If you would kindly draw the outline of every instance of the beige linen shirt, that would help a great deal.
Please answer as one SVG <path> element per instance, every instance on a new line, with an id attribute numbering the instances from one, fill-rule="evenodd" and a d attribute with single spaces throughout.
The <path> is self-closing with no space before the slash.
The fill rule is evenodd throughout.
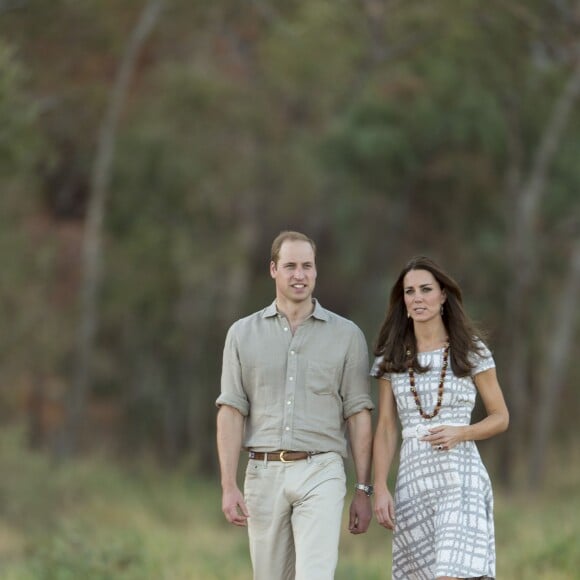
<path id="1" fill-rule="evenodd" d="M 292 333 L 290 325 L 285 316 L 277 311 L 275 302 L 263 310 L 235 322 L 228 331 L 224 351 L 221 384 L 221 393 L 216 402 L 216 406 L 227 405 L 234 407 L 246 418 L 243 444 L 245 448 L 260 451 L 288 450 L 321 452 L 334 451 L 346 457 L 345 421 L 352 415 L 366 409 L 372 410 L 374 406 L 369 394 L 368 353 L 365 338 L 360 330 L 354 323 L 327 310 L 315 300 L 313 313 Z"/>

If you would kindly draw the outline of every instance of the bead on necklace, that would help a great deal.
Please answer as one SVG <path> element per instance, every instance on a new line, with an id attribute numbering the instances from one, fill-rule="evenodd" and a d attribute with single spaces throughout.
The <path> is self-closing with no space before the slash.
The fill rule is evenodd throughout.
<path id="1" fill-rule="evenodd" d="M 426 413 L 423 409 L 421 403 L 415 384 L 415 374 L 411 362 L 409 363 L 408 370 L 410 386 L 410 390 L 412 394 L 421 417 L 425 419 L 433 419 L 439 412 L 442 405 L 444 385 L 445 378 L 448 365 L 448 358 L 450 345 L 447 341 L 444 348 L 442 366 L 438 390 L 437 403 L 432 413 Z M 410 351 L 407 351 L 407 355 L 410 355 Z"/>

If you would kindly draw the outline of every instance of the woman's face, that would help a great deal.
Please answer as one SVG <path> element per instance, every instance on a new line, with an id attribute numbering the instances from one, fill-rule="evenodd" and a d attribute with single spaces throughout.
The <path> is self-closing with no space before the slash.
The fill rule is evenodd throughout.
<path id="1" fill-rule="evenodd" d="M 437 280 L 428 270 L 416 269 L 408 272 L 403 279 L 403 292 L 406 309 L 410 317 L 416 322 L 426 322 L 441 316 L 441 307 L 446 299 L 446 293 L 441 288 Z"/>

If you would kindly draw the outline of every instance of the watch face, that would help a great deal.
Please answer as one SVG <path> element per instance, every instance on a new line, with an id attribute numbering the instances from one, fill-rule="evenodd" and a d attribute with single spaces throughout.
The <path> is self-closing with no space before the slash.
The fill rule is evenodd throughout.
<path id="1" fill-rule="evenodd" d="M 373 486 L 364 484 L 356 484 L 355 489 L 363 491 L 367 496 L 371 496 L 373 492 Z"/>

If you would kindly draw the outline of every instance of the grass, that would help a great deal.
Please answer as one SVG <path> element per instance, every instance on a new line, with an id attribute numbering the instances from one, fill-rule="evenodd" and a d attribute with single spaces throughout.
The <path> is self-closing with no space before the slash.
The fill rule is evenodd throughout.
<path id="1" fill-rule="evenodd" d="M 224 521 L 220 509 L 220 494 L 217 482 L 203 482 L 185 473 L 167 473 L 145 461 L 129 466 L 116 466 L 102 459 L 87 459 L 56 469 L 45 455 L 24 451 L 14 431 L 3 431 L 0 438 L 0 575 L 3 580 L 248 580 L 252 578 L 245 530 L 231 527 Z M 557 469 L 556 461 L 551 471 L 553 475 L 542 493 L 533 495 L 522 492 L 509 496 L 496 492 L 496 519 L 499 580 L 563 580 L 580 579 L 580 552 L 577 547 L 580 534 L 580 457 L 568 457 L 568 469 Z M 343 533 L 337 580 L 374 580 L 390 578 L 390 534 L 374 522 L 364 537 Z"/>

